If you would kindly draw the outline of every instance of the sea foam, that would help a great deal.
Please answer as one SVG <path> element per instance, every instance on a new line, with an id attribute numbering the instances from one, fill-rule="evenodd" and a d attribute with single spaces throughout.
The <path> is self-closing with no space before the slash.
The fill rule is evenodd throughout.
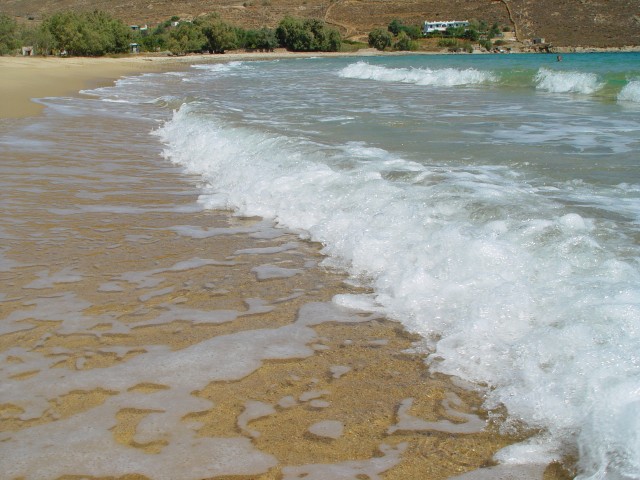
<path id="1" fill-rule="evenodd" d="M 431 369 L 491 386 L 486 395 L 488 409 L 505 405 L 511 415 L 504 428 L 524 423 L 546 433 L 526 444 L 503 453 L 508 463 L 526 462 L 532 448 L 542 463 L 580 451 L 581 478 L 606 478 L 597 472 L 610 471 L 611 478 L 636 478 L 628 472 L 639 472 L 638 439 L 640 412 L 640 287 L 640 274 L 632 260 L 613 256 L 622 240 L 614 231 L 549 199 L 502 167 L 441 167 L 421 165 L 398 158 L 379 148 L 359 150 L 359 156 L 345 169 L 353 146 L 344 145 L 344 158 L 336 159 L 336 149 L 299 139 L 227 124 L 198 109 L 198 105 L 185 105 L 157 132 L 167 144 L 166 158 L 201 176 L 217 194 L 211 207 L 229 206 L 242 214 L 268 217 L 324 244 L 325 264 L 348 270 L 355 279 L 373 286 L 376 293 L 359 302 L 403 321 L 406 327 L 424 336 Z"/>
<path id="2" fill-rule="evenodd" d="M 551 70 L 543 67 L 539 69 L 534 78 L 534 82 L 538 90 L 542 90 L 554 93 L 576 93 L 590 95 L 601 89 L 604 85 L 594 73 L 571 71 L 563 71 Z"/>
<path id="3" fill-rule="evenodd" d="M 395 82 L 410 83 L 418 85 L 443 86 L 457 86 L 481 84 L 495 82 L 496 78 L 493 73 L 470 68 L 466 69 L 446 68 L 439 69 L 421 68 L 391 68 L 373 65 L 365 62 L 357 62 L 346 67 L 339 72 L 340 77 L 347 78 L 369 80 L 384 82 Z"/>
<path id="4" fill-rule="evenodd" d="M 640 80 L 633 80 L 626 84 L 619 93 L 617 98 L 619 102 L 632 103 L 636 103 L 640 104 Z"/>

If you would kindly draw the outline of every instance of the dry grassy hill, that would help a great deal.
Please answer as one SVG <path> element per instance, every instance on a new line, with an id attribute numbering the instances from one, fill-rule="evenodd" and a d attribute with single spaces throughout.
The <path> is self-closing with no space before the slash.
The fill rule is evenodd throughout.
<path id="1" fill-rule="evenodd" d="M 147 24 L 151 26 L 174 15 L 189 19 L 210 12 L 218 12 L 224 20 L 246 28 L 273 27 L 286 15 L 321 18 L 334 25 L 348 38 L 365 38 L 369 31 L 376 27 L 383 27 L 396 18 L 408 24 L 420 24 L 425 20 L 463 20 L 472 18 L 512 26 L 521 42 L 537 36 L 556 46 L 621 47 L 627 45 L 640 45 L 640 3 L 636 0 L 384 0 L 111 0 L 1 0 L 0 11 L 27 21 L 29 17 L 37 20 L 48 14 L 67 9 L 86 10 L 104 10 L 130 24 Z"/>

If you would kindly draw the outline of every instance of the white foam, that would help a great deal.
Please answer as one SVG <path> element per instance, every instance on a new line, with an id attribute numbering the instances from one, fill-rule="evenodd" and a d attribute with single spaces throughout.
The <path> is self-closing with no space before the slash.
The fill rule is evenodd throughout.
<path id="1" fill-rule="evenodd" d="M 478 469 L 467 473 L 448 478 L 450 480 L 542 480 L 548 464 L 532 464 L 508 465 L 500 465 Z"/>
<path id="2" fill-rule="evenodd" d="M 235 262 L 229 261 L 220 261 L 212 259 L 204 259 L 196 257 L 178 262 L 171 266 L 163 268 L 159 268 L 146 271 L 132 272 L 126 272 L 115 277 L 113 280 L 119 281 L 123 281 L 136 284 L 138 289 L 145 288 L 153 288 L 161 284 L 165 279 L 161 277 L 156 277 L 156 275 L 166 272 L 184 271 L 209 266 L 230 266 L 235 265 Z"/>
<path id="3" fill-rule="evenodd" d="M 337 439 L 343 435 L 344 428 L 344 424 L 342 422 L 335 420 L 325 420 L 312 424 L 308 429 L 310 433 L 316 436 L 321 437 L 333 439 Z"/>
<path id="4" fill-rule="evenodd" d="M 102 292 L 120 292 L 124 291 L 124 289 L 119 283 L 115 282 L 104 282 L 98 287 L 97 291 Z"/>
<path id="5" fill-rule="evenodd" d="M 3 432 L 0 443 L 0 457 L 13 459 L 2 472 L 10 477 L 53 478 L 66 474 L 101 476 L 118 476 L 136 473 L 159 479 L 183 478 L 188 480 L 219 475 L 252 475 L 264 472 L 276 464 L 274 457 L 255 451 L 247 438 L 204 438 L 197 435 L 198 422 L 188 422 L 183 419 L 189 413 L 211 409 L 211 402 L 191 395 L 214 381 L 231 381 L 244 377 L 257 369 L 263 360 L 301 358 L 312 355 L 313 351 L 307 346 L 316 338 L 315 332 L 303 324 L 302 316 L 296 323 L 275 329 L 248 331 L 216 337 L 177 351 L 161 346 L 148 346 L 136 356 L 107 368 L 72 370 L 50 367 L 70 352 L 58 349 L 55 356 L 44 356 L 38 353 L 19 349 L 10 349 L 2 354 L 20 358 L 20 362 L 2 362 L 0 392 L 4 402 L 18 406 L 23 412 L 17 415 L 23 420 L 40 417 L 49 407 L 51 400 L 73 391 L 90 391 L 98 388 L 111 393 L 102 405 L 68 418 L 14 432 Z M 110 435 L 118 412 L 130 408 L 149 411 L 136 428 L 134 439 L 139 442 L 166 442 L 160 453 L 150 454 L 117 444 Z M 271 405 L 250 401 L 237 421 L 241 431 L 250 436 L 257 434 L 248 427 L 249 422 L 275 411 Z M 359 462 L 358 471 L 377 471 L 381 468 L 380 459 Z M 150 383 L 167 387 L 148 393 L 134 390 L 135 385 Z M 16 374 L 33 371 L 38 372 L 21 380 L 10 378 Z M 326 392 L 308 392 L 306 402 Z M 387 457 L 386 466 L 397 456 L 394 449 Z M 283 400 L 279 403 L 292 406 L 295 399 Z M 347 321 L 348 312 L 341 312 L 342 321 Z M 122 349 L 118 353 L 123 359 L 128 350 Z M 361 321 L 359 316 L 352 315 L 351 321 Z M 326 311 L 339 311 L 330 305 Z M 252 302 L 257 309 L 260 302 Z"/>
<path id="6" fill-rule="evenodd" d="M 640 335 L 635 326 L 640 318 L 640 273 L 629 256 L 615 257 L 618 251 L 637 252 L 626 236 L 608 222 L 598 222 L 549 198 L 545 190 L 531 187 L 506 167 L 434 167 L 405 160 L 381 149 L 351 144 L 342 149 L 357 158 L 346 168 L 335 168 L 335 147 L 326 152 L 321 145 L 241 127 L 230 127 L 185 105 L 159 133 L 169 144 L 165 155 L 191 173 L 198 173 L 215 189 L 222 204 L 244 215 L 261 215 L 324 244 L 325 266 L 347 269 L 357 281 L 375 287 L 374 295 L 339 295 L 333 300 L 342 305 L 390 315 L 423 336 L 432 370 L 491 385 L 486 407 L 506 406 L 514 418 L 524 419 L 534 428 L 547 429 L 570 446 L 577 440 L 586 452 L 589 444 L 600 445 L 604 436 L 595 432 L 605 427 L 594 420 L 601 412 L 614 407 L 612 424 L 626 423 L 634 401 L 630 395 L 622 403 L 602 405 L 603 392 L 613 388 L 611 377 L 638 387 L 637 353 Z M 418 183 L 387 180 L 386 172 L 399 170 L 422 176 Z M 311 306 L 300 311 L 300 319 L 311 325 L 325 314 Z M 636 458 L 621 429 L 617 441 L 624 458 Z M 585 83 L 596 89 L 598 81 L 586 76 Z M 236 253 L 278 253 L 278 249 Z M 615 374 L 606 365 L 620 365 Z M 547 80 L 560 78 L 549 73 Z"/>
<path id="7" fill-rule="evenodd" d="M 252 255 L 273 254 L 280 253 L 296 249 L 298 246 L 297 242 L 290 242 L 278 246 L 268 247 L 260 247 L 245 249 L 241 249 L 234 252 L 235 255 L 241 255 L 245 254 Z"/>
<path id="8" fill-rule="evenodd" d="M 344 375 L 352 370 L 352 368 L 348 366 L 337 365 L 335 366 L 330 367 L 330 371 L 332 375 L 332 378 L 336 379 L 340 378 Z"/>
<path id="9" fill-rule="evenodd" d="M 267 264 L 254 267 L 250 270 L 255 273 L 258 280 L 265 280 L 279 278 L 290 278 L 303 272 L 299 269 L 293 269 L 280 267 L 272 265 Z"/>
<path id="10" fill-rule="evenodd" d="M 385 82 L 396 82 L 409 83 L 418 85 L 443 86 L 449 87 L 454 86 L 483 84 L 495 82 L 497 79 L 493 73 L 469 68 L 465 69 L 447 68 L 436 69 L 424 68 L 392 68 L 374 65 L 361 61 L 346 67 L 339 72 L 340 77 Z"/>
<path id="11" fill-rule="evenodd" d="M 617 97 L 618 102 L 623 103 L 631 103 L 636 104 L 640 103 L 640 80 L 631 80 L 622 88 Z"/>
<path id="12" fill-rule="evenodd" d="M 282 408 L 290 408 L 297 405 L 298 403 L 296 400 L 293 396 L 285 396 L 278 401 L 278 406 Z"/>
<path id="13" fill-rule="evenodd" d="M 85 316 L 83 312 L 92 305 L 80 298 L 74 293 L 66 292 L 58 294 L 31 299 L 23 303 L 23 308 L 12 311 L 0 324 L 0 334 L 4 334 L 34 328 L 34 325 L 27 321 L 32 320 L 62 322 L 55 330 L 61 334 L 66 335 L 76 333 L 88 333 L 98 335 L 90 330 L 102 323 L 110 323 L 116 320 L 109 314 Z"/>
<path id="14" fill-rule="evenodd" d="M 64 283 L 76 283 L 82 281 L 84 277 L 72 267 L 66 267 L 52 274 L 51 275 L 50 270 L 44 270 L 35 274 L 40 278 L 33 281 L 23 287 L 23 288 L 34 289 L 44 289 L 53 288 L 55 284 Z"/>
<path id="15" fill-rule="evenodd" d="M 285 467 L 281 470 L 284 476 L 282 480 L 292 480 L 304 478 L 306 480 L 357 480 L 364 477 L 373 480 L 381 480 L 380 475 L 399 463 L 401 459 L 401 456 L 408 447 L 408 443 L 401 443 L 393 447 L 383 444 L 379 448 L 383 455 L 379 457 L 363 460 L 348 461 L 334 464 L 314 464 L 292 467 Z"/>
<path id="16" fill-rule="evenodd" d="M 218 73 L 224 73 L 244 67 L 246 68 L 246 64 L 240 61 L 232 61 L 230 62 L 224 62 L 209 64 L 200 64 L 192 65 L 191 68 L 213 74 Z"/>
<path id="17" fill-rule="evenodd" d="M 173 287 L 165 287 L 165 288 L 149 292 L 138 297 L 139 301 L 144 303 L 153 298 L 163 296 L 168 294 L 174 291 L 176 289 Z"/>
<path id="18" fill-rule="evenodd" d="M 317 399 L 330 394 L 330 392 L 326 390 L 313 390 L 302 393 L 299 398 L 299 401 L 304 402 L 311 401 L 309 400 Z"/>
<path id="19" fill-rule="evenodd" d="M 446 413 L 460 420 L 460 422 L 452 422 L 446 419 L 435 421 L 426 421 L 413 416 L 408 413 L 413 403 L 413 399 L 409 398 L 402 401 L 397 411 L 398 423 L 388 428 L 389 434 L 399 431 L 435 431 L 456 434 L 469 434 L 481 432 L 486 427 L 486 422 L 479 418 L 477 415 L 464 413 L 453 409 L 451 404 L 460 405 L 460 400 L 455 394 L 449 393 L 442 403 Z"/>
<path id="20" fill-rule="evenodd" d="M 254 438 L 260 437 L 260 432 L 248 428 L 248 423 L 254 420 L 268 416 L 276 413 L 276 411 L 272 405 L 257 401 L 246 401 L 244 411 L 238 416 L 237 423 L 239 429 L 243 432 Z"/>
<path id="21" fill-rule="evenodd" d="M 553 93 L 577 93 L 589 95 L 594 93 L 603 87 L 604 83 L 600 81 L 597 75 L 593 73 L 573 71 L 563 71 L 551 70 L 543 67 L 538 70 L 534 80 L 537 89 L 547 91 Z"/>

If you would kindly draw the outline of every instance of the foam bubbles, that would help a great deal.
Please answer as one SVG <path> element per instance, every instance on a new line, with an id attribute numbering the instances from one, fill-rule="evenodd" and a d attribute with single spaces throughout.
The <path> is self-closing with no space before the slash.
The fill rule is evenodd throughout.
<path id="1" fill-rule="evenodd" d="M 533 188 L 507 167 L 419 164 L 378 147 L 352 143 L 328 147 L 296 138 L 226 123 L 190 104 L 180 109 L 158 133 L 167 144 L 166 157 L 203 178 L 216 193 L 218 205 L 236 209 L 240 214 L 265 216 L 324 245 L 325 265 L 345 269 L 359 282 L 371 285 L 376 293 L 362 296 L 336 295 L 335 304 L 388 314 L 422 336 L 432 370 L 491 385 L 486 397 L 488 409 L 505 405 L 513 418 L 524 419 L 530 426 L 548 431 L 554 441 L 546 449 L 581 448 L 588 444 L 601 445 L 603 426 L 595 422 L 592 430 L 585 429 L 616 382 L 627 381 L 639 388 L 637 354 L 640 338 L 634 325 L 640 318 L 640 274 L 628 253 L 638 252 L 625 235 L 610 225 L 555 199 L 543 189 Z M 566 91 L 586 92 L 600 87 L 596 78 L 541 69 L 541 85 L 568 84 Z M 628 394 L 620 403 L 610 402 L 603 406 L 612 424 L 623 424 L 636 399 Z M 417 82 L 414 72 L 371 69 L 365 64 L 351 68 L 371 75 Z M 616 444 L 622 458 L 635 458 L 625 432 L 618 428 L 607 444 Z M 300 311 L 299 321 L 311 326 L 326 315 L 311 304 Z M 579 203 L 605 202 L 585 192 Z M 235 254 L 280 253 L 273 250 L 240 250 Z M 345 163 L 336 160 L 337 151 L 345 154 Z"/>
<path id="2" fill-rule="evenodd" d="M 283 467 L 282 472 L 285 480 L 305 479 L 306 480 L 325 480 L 329 478 L 337 480 L 349 480 L 366 477 L 374 480 L 382 478 L 378 476 L 399 463 L 401 456 L 408 447 L 408 443 L 401 443 L 393 447 L 383 444 L 379 448 L 384 455 L 370 459 L 350 461 L 334 464 L 314 464 L 291 467 Z"/>
<path id="3" fill-rule="evenodd" d="M 640 80 L 634 80 L 627 83 L 622 89 L 617 96 L 618 102 L 640 104 Z"/>
<path id="4" fill-rule="evenodd" d="M 599 79 L 597 75 L 593 73 L 573 71 L 558 71 L 545 68 L 540 68 L 534 78 L 534 82 L 537 89 L 547 91 L 553 93 L 576 93 L 590 95 L 601 89 L 604 85 Z"/>
<path id="5" fill-rule="evenodd" d="M 324 420 L 314 424 L 309 427 L 309 432 L 314 435 L 325 438 L 336 439 L 342 436 L 344 429 L 344 425 L 342 422 L 335 420 Z"/>
<path id="6" fill-rule="evenodd" d="M 383 82 L 399 82 L 427 86 L 444 86 L 448 87 L 491 83 L 497 80 L 496 76 L 492 73 L 471 68 L 465 69 L 446 68 L 438 69 L 422 68 L 418 69 L 396 68 L 391 68 L 369 64 L 365 62 L 357 62 L 346 67 L 340 71 L 339 75 L 344 78 L 371 80 Z"/>

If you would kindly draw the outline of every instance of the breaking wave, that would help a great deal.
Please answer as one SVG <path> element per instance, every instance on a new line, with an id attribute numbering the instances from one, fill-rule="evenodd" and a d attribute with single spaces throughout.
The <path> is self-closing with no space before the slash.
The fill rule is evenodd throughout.
<path id="1" fill-rule="evenodd" d="M 270 134 L 244 126 L 234 127 L 193 105 L 184 105 L 157 133 L 167 145 L 166 157 L 202 178 L 210 185 L 201 201 L 209 208 L 233 208 L 242 214 L 269 217 L 324 244 L 327 265 L 346 269 L 356 278 L 369 278 L 376 292 L 372 297 L 340 295 L 335 299 L 340 305 L 382 309 L 425 338 L 431 347 L 430 363 L 432 370 L 491 385 L 486 401 L 489 408 L 505 405 L 516 425 L 519 420 L 546 433 L 501 451 L 500 461 L 548 463 L 561 451 L 580 452 L 581 480 L 637 478 L 640 467 L 640 382 L 638 356 L 640 341 L 640 276 L 636 263 L 613 254 L 622 238 L 608 227 L 558 205 L 502 168 L 443 168 L 413 163 L 381 149 L 358 143 L 329 147 L 300 138 Z M 399 75 L 399 70 L 359 65 L 346 69 Z M 350 163 L 351 169 L 331 167 L 364 156 L 368 161 Z"/>
<path id="2" fill-rule="evenodd" d="M 617 98 L 619 102 L 640 103 L 640 80 L 634 80 L 625 85 L 619 93 Z"/>
<path id="3" fill-rule="evenodd" d="M 455 86 L 485 84 L 497 81 L 497 77 L 491 72 L 478 70 L 473 68 L 462 69 L 452 68 L 431 69 L 427 68 L 390 68 L 374 65 L 361 61 L 346 67 L 339 72 L 340 77 L 347 78 L 369 80 L 384 82 L 395 82 L 410 83 L 418 85 L 443 86 Z"/>
<path id="4" fill-rule="evenodd" d="M 570 71 L 557 71 L 544 68 L 540 68 L 534 78 L 534 82 L 537 89 L 554 93 L 574 93 L 590 95 L 601 89 L 604 85 L 594 73 Z"/>

